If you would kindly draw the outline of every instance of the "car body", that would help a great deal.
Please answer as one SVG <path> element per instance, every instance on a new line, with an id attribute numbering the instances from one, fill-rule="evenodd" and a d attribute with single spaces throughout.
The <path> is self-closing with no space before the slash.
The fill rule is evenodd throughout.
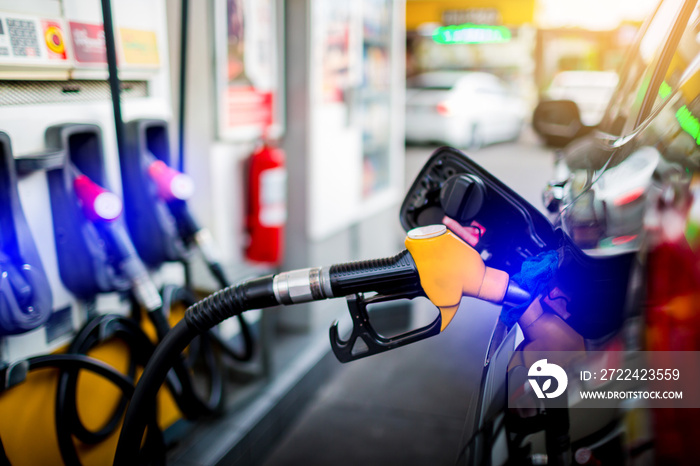
<path id="1" fill-rule="evenodd" d="M 407 80 L 406 107 L 406 141 L 412 143 L 443 143 L 462 148 L 476 148 L 489 144 L 518 139 L 526 112 L 524 101 L 515 93 L 498 77 L 490 73 L 471 71 L 435 71 L 421 74 Z"/>
<path id="2" fill-rule="evenodd" d="M 439 148 L 414 183 L 402 207 L 401 218 L 405 228 L 444 221 L 447 205 L 459 205 L 459 226 L 479 231 L 473 246 L 487 265 L 514 275 L 530 259 L 555 250 L 558 256 L 555 272 L 524 311 L 504 306 L 486 352 L 479 396 L 471 403 L 457 464 L 694 464 L 700 430 L 695 409 L 681 409 L 681 404 L 653 411 L 648 400 L 620 399 L 604 407 L 591 408 L 577 391 L 561 400 L 558 405 L 511 405 L 531 391 L 533 364 L 528 362 L 528 351 L 586 356 L 593 352 L 605 355 L 600 367 L 619 370 L 633 357 L 643 352 L 667 355 L 664 369 L 673 369 L 682 355 L 700 352 L 700 40 L 700 7 L 697 0 L 663 0 L 639 32 L 620 71 L 620 80 L 599 125 L 592 129 L 581 122 L 576 104 L 569 100 L 541 102 L 532 123 L 546 135 L 569 139 L 557 155 L 557 176 L 545 191 L 550 220 L 470 159 L 452 148 Z M 575 389 L 586 386 L 600 394 L 616 386 L 574 377 L 578 372 L 570 372 Z M 466 188 L 460 191 L 443 189 L 453 177 L 463 177 Z"/>
<path id="3" fill-rule="evenodd" d="M 544 196 L 554 224 L 592 260 L 632 257 L 629 267 L 619 270 L 628 277 L 623 290 L 620 282 L 616 285 L 626 298 L 616 311 L 619 324 L 608 335 L 586 342 L 589 349 L 660 352 L 700 350 L 700 197 L 700 7 L 696 0 L 662 0 L 651 17 L 645 22 L 620 71 L 618 84 L 599 123 L 583 121 L 584 110 L 579 108 L 579 119 L 570 111 L 572 96 L 562 96 L 567 100 L 543 102 L 536 109 L 532 124 L 551 137 L 559 137 L 578 125 L 583 129 L 573 133 L 564 148 L 558 152 L 556 172 L 559 178 L 549 183 Z M 644 407 L 644 403 L 629 403 L 618 411 L 569 409 L 570 430 L 587 433 L 571 440 L 583 454 L 603 464 L 624 462 L 638 464 L 689 464 L 694 456 L 700 429 L 688 409 L 637 409 L 632 417 L 629 409 Z M 561 120 L 563 113 L 573 117 Z"/>
<path id="4" fill-rule="evenodd" d="M 550 100 L 571 100 L 579 107 L 581 121 L 587 126 L 595 126 L 601 121 L 607 105 L 611 98 L 618 82 L 618 74 L 613 71 L 563 71 L 556 74 L 545 94 L 546 98 Z"/>

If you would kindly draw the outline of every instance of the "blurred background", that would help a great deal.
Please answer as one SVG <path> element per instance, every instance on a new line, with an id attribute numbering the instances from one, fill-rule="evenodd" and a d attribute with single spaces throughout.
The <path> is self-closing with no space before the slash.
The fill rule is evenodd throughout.
<path id="1" fill-rule="evenodd" d="M 123 122 L 146 122 L 142 144 L 155 154 L 164 137 L 169 163 L 190 176 L 195 188 L 187 202 L 194 217 L 212 233 L 218 261 L 232 281 L 278 271 L 393 255 L 404 247 L 398 212 L 407 189 L 435 149 L 443 145 L 456 146 L 542 211 L 541 192 L 553 175 L 554 150 L 536 136 L 530 125 L 533 110 L 541 99 L 571 99 L 579 105 L 584 124 L 597 124 L 618 81 L 617 70 L 642 23 L 656 5 L 654 0 L 361 0 L 207 0 L 121 0 L 113 3 Z M 498 307 L 467 300 L 450 330 L 438 338 L 346 365 L 338 364 L 328 349 L 328 325 L 337 318 L 347 329 L 349 312 L 343 299 L 252 313 L 248 319 L 257 343 L 254 360 L 225 370 L 228 393 L 224 416 L 188 424 L 175 415 L 166 424 L 173 445 L 167 457 L 174 464 L 452 464 L 459 450 L 463 426 L 477 392 L 486 345 L 498 315 Z M 49 150 L 46 128 L 75 123 L 98 126 L 105 186 L 127 199 L 120 149 L 110 97 L 101 5 L 97 0 L 0 1 L 0 130 L 8 134 L 16 160 Z M 0 356 L 5 363 L 65 348 L 89 316 L 129 305 L 115 289 L 85 299 L 68 286 L 54 245 L 55 201 L 51 201 L 44 170 L 29 170 L 16 180 L 21 204 L 53 292 L 52 320 L 24 334 L 0 337 Z M 148 266 L 157 284 L 188 282 L 203 295 L 219 288 L 201 257 L 190 255 L 187 264 L 164 260 Z M 420 325 L 435 314 L 429 303 L 403 303 L 379 311 L 376 324 L 389 334 Z M 277 175 L 254 181 L 260 172 L 250 171 L 262 147 L 283 151 L 285 159 L 276 158 Z M 4 441 L 12 464 L 38 460 Z M 238 321 L 224 323 L 221 332 L 234 342 L 242 336 Z M 0 435 L 5 439 L 12 427 L 0 424 Z"/>

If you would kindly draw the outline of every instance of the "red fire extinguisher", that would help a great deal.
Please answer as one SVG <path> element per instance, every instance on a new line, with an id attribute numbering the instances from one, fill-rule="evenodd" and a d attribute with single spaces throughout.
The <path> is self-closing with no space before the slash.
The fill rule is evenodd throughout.
<path id="1" fill-rule="evenodd" d="M 248 178 L 248 204 L 247 227 L 249 238 L 245 256 L 251 261 L 273 265 L 279 265 L 283 259 L 284 231 L 287 216 L 286 193 L 286 184 L 287 174 L 285 166 L 285 155 L 283 151 L 266 140 L 249 158 Z"/>

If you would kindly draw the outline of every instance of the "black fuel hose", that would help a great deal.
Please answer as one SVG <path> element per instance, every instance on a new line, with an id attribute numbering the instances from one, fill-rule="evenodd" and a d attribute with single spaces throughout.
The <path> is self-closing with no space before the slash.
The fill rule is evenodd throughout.
<path id="1" fill-rule="evenodd" d="M 65 464 L 79 464 L 79 459 L 72 439 L 73 435 L 84 444 L 96 444 L 106 439 L 118 426 L 128 402 L 128 398 L 123 396 L 103 426 L 94 431 L 87 428 L 82 422 L 77 410 L 77 392 L 78 370 L 62 370 L 59 374 L 56 393 L 56 413 L 55 417 L 57 438 L 60 452 Z M 131 356 L 126 375 L 131 381 L 135 379 L 137 365 L 144 367 L 155 347 L 133 320 L 115 315 L 103 315 L 91 320 L 78 333 L 69 346 L 67 353 L 85 355 L 92 349 L 104 341 L 113 337 L 119 338 L 127 343 Z"/>
<path id="2" fill-rule="evenodd" d="M 223 355 L 235 361 L 244 362 L 250 361 L 255 353 L 255 349 L 256 343 L 251 330 L 250 326 L 242 314 L 236 316 L 238 321 L 243 344 L 241 349 L 235 349 L 230 342 L 222 339 L 213 328 L 207 333 L 221 350 Z M 225 288 L 231 285 L 220 263 L 212 261 L 207 264 L 210 271 L 217 280 L 221 288 Z"/>
<path id="3" fill-rule="evenodd" d="M 72 438 L 74 437 L 86 444 L 96 444 L 106 439 L 119 425 L 128 402 L 126 394 L 122 397 L 104 425 L 95 431 L 88 429 L 82 422 L 77 410 L 77 387 L 78 371 L 65 369 L 60 372 L 56 395 L 56 430 L 59 447 L 63 461 L 68 465 L 76 465 L 81 464 Z M 119 338 L 128 345 L 131 357 L 125 377 L 134 380 L 137 366 L 145 367 L 156 347 L 145 334 L 136 320 L 118 315 L 100 315 L 87 323 L 75 337 L 68 349 L 69 354 L 84 355 L 98 345 L 111 338 Z M 166 384 L 178 407 L 189 420 L 220 411 L 223 404 L 223 378 L 216 364 L 215 356 L 209 344 L 202 350 L 205 367 L 210 375 L 210 394 L 207 401 L 203 401 L 195 391 L 188 371 L 180 361 L 175 363 L 173 372 L 169 373 Z M 165 293 L 166 298 L 165 302 L 169 305 L 184 298 L 176 290 Z M 159 428 L 155 426 L 148 431 Z"/>
<path id="4" fill-rule="evenodd" d="M 118 387 L 128 396 L 132 395 L 134 388 L 133 379 L 126 376 L 107 364 L 94 358 L 85 355 L 71 354 L 56 354 L 52 355 L 39 356 L 27 359 L 28 365 L 28 371 L 46 368 L 57 368 L 67 370 L 87 370 L 108 380 Z"/>
<path id="5" fill-rule="evenodd" d="M 204 361 L 210 375 L 210 394 L 208 400 L 203 400 L 197 393 L 190 373 L 184 358 L 180 358 L 173 364 L 172 368 L 179 386 L 173 393 L 177 406 L 186 418 L 192 420 L 200 417 L 214 414 L 220 411 L 223 405 L 223 378 L 212 355 L 205 355 Z M 162 309 L 146 313 L 156 329 L 159 342 L 163 340 L 171 330 L 171 329 Z"/>
<path id="6" fill-rule="evenodd" d="M 58 369 L 63 372 L 67 371 L 72 372 L 87 370 L 111 382 L 123 393 L 125 397 L 130 398 L 134 391 L 133 378 L 126 376 L 104 362 L 85 355 L 75 354 L 55 354 L 33 357 L 15 364 L 16 368 L 21 366 L 23 373 L 23 379 L 31 371 L 49 368 Z M 151 463 L 164 464 L 165 452 L 165 444 L 157 426 L 155 404 L 145 408 L 149 412 L 143 413 L 147 421 L 148 429 L 144 446 L 144 454 L 147 454 Z M 11 465 L 6 455 L 6 451 L 0 441 L 0 465 Z M 81 465 L 76 453 L 75 457 L 71 457 L 64 463 L 69 465 Z M 61 432 L 61 427 L 57 425 L 56 434 Z M 15 374 L 20 371 L 15 370 Z"/>
<path id="7" fill-rule="evenodd" d="M 197 331 L 189 327 L 183 319 L 172 329 L 157 348 L 141 378 L 138 384 L 139 390 L 135 392 L 125 416 L 115 455 L 114 464 L 121 465 L 131 465 L 136 463 L 139 453 L 142 436 L 148 422 L 148 412 L 143 408 L 153 404 L 159 389 L 171 367 L 178 361 L 181 352 L 185 350 L 190 341 L 198 335 Z"/>
<path id="8" fill-rule="evenodd" d="M 198 398 L 197 407 L 200 415 L 210 415 L 218 413 L 223 409 L 225 388 L 222 371 L 218 364 L 217 359 L 212 347 L 212 342 L 218 344 L 217 335 L 210 331 L 194 339 L 190 348 L 189 358 L 183 364 L 188 369 L 192 368 L 198 356 L 200 356 L 208 378 L 209 386 L 209 394 L 206 400 L 200 398 L 190 381 L 186 384 L 185 388 L 190 397 Z M 189 308 L 197 302 L 193 293 L 183 287 L 172 285 L 166 285 L 162 291 L 164 309 L 171 309 L 174 304 L 182 304 Z M 168 324 L 168 332 L 171 330 Z M 184 373 L 183 377 L 189 374 Z"/>
<path id="9" fill-rule="evenodd" d="M 185 316 L 166 336 L 156 349 L 141 377 L 137 388 L 126 413 L 115 456 L 115 464 L 123 465 L 132 464 L 138 456 L 141 439 L 148 420 L 148 412 L 142 408 L 152 403 L 170 368 L 179 360 L 180 356 L 192 339 L 229 317 L 240 314 L 246 310 L 264 308 L 277 305 L 273 287 L 273 276 L 267 276 L 244 282 L 234 287 L 229 287 L 219 291 L 190 307 L 186 312 Z"/>
<path id="10" fill-rule="evenodd" d="M 181 0 L 181 7 L 180 30 L 180 52 L 179 75 L 179 86 L 178 93 L 179 97 L 178 126 L 178 170 L 184 173 L 184 131 L 186 111 L 186 97 L 187 57 L 188 32 L 189 18 L 189 0 Z"/>
<path id="11" fill-rule="evenodd" d="M 196 244 L 202 254 L 203 259 L 212 275 L 222 289 L 233 285 L 222 267 L 209 249 L 213 249 L 210 244 L 201 244 L 205 242 L 212 242 L 208 234 L 202 235 L 203 230 L 192 215 L 185 201 L 178 200 L 167 203 L 176 220 L 179 233 L 187 245 Z M 256 343 L 249 325 L 243 315 L 239 314 L 237 317 L 243 342 L 241 350 L 235 348 L 212 330 L 209 334 L 212 339 L 222 351 L 223 355 L 235 361 L 246 362 L 251 360 L 255 352 Z"/>
<path id="12" fill-rule="evenodd" d="M 108 380 L 118 387 L 126 397 L 131 397 L 134 391 L 133 379 L 127 377 L 107 364 L 91 357 L 77 354 L 58 354 L 29 358 L 27 372 L 45 368 L 57 368 L 64 371 L 87 370 Z M 144 414 L 148 426 L 143 454 L 148 455 L 150 464 L 165 464 L 165 443 L 157 423 L 156 403 L 153 403 L 150 407 L 146 407 Z M 81 465 L 76 453 L 76 457 L 65 463 L 71 465 Z M 61 430 L 61 426 L 57 425 L 57 435 Z M 137 458 L 142 456 L 141 452 Z"/>
<path id="13" fill-rule="evenodd" d="M 354 293 L 371 291 L 386 293 L 420 288 L 418 273 L 414 261 L 407 250 L 389 258 L 340 264 L 327 268 L 317 268 L 298 270 L 253 279 L 222 289 L 187 309 L 185 316 L 166 336 L 158 346 L 143 373 L 126 413 L 115 456 L 114 465 L 131 465 L 138 456 L 140 443 L 147 424 L 147 411 L 143 408 L 152 403 L 171 366 L 179 360 L 180 356 L 192 339 L 228 318 L 238 315 L 247 310 L 267 308 L 281 304 L 291 304 L 344 296 Z"/>

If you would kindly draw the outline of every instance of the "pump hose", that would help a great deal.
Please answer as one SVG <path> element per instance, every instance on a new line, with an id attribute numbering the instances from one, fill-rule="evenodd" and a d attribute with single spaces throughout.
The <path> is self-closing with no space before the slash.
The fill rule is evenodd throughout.
<path id="1" fill-rule="evenodd" d="M 82 422 L 77 410 L 77 386 L 78 370 L 67 370 L 60 371 L 56 397 L 56 430 L 59 447 L 63 461 L 68 465 L 81 464 L 72 439 L 73 435 L 84 444 L 95 444 L 104 440 L 118 427 L 129 398 L 123 396 L 109 418 L 102 427 L 95 431 L 89 430 Z M 67 351 L 73 354 L 85 354 L 99 344 L 110 338 L 116 337 L 121 339 L 129 345 L 131 357 L 126 376 L 133 380 L 138 366 L 145 367 L 154 350 L 155 346 L 149 339 L 135 320 L 117 315 L 101 315 L 87 323 L 76 336 Z M 195 392 L 189 373 L 182 363 L 174 364 L 174 374 L 170 373 L 167 385 L 178 407 L 189 420 L 218 411 L 223 404 L 223 379 L 216 365 L 216 360 L 210 345 L 206 341 L 203 351 L 204 364 L 210 376 L 210 394 L 207 401 L 203 401 Z M 182 301 L 190 303 L 195 300 L 182 295 L 180 287 L 167 287 L 164 291 L 165 303 L 169 306 L 175 302 Z M 148 431 L 158 429 L 157 424 Z"/>
<path id="2" fill-rule="evenodd" d="M 193 340 L 186 366 L 191 369 L 198 354 L 200 354 L 209 378 L 209 395 L 206 401 L 202 400 L 198 396 L 190 382 L 185 388 L 191 396 L 201 400 L 197 403 L 201 415 L 210 415 L 221 411 L 224 403 L 224 383 L 221 369 L 218 365 L 216 356 L 211 345 L 212 341 L 216 342 L 216 335 L 211 332 L 201 335 Z M 172 309 L 173 304 L 183 304 L 189 308 L 197 302 L 195 296 L 187 289 L 179 286 L 167 285 L 162 289 L 163 303 L 163 309 Z M 189 374 L 185 374 L 189 380 Z M 165 338 L 164 334 L 160 339 Z"/>
<path id="3" fill-rule="evenodd" d="M 202 230 L 196 220 L 192 215 L 184 201 L 173 201 L 168 204 L 177 221 L 178 229 L 187 244 L 197 244 L 201 251 L 204 260 L 211 274 L 218 283 L 221 289 L 231 286 L 231 282 L 220 263 L 214 257 L 209 246 L 199 243 L 202 239 Z M 256 345 L 249 324 L 240 313 L 237 317 L 240 328 L 240 333 L 243 339 L 243 347 L 241 351 L 235 349 L 226 341 L 222 339 L 213 331 L 209 332 L 212 339 L 222 351 L 224 355 L 236 361 L 246 362 L 252 359 Z M 190 279 L 186 273 L 186 287 L 190 288 Z"/>
<path id="4" fill-rule="evenodd" d="M 256 278 L 220 290 L 187 309 L 185 316 L 165 337 L 157 347 L 144 370 L 127 410 L 116 450 L 114 463 L 118 465 L 132 465 L 138 457 L 140 444 L 147 422 L 147 406 L 152 403 L 171 366 L 179 360 L 180 354 L 197 335 L 205 332 L 226 319 L 238 315 L 247 310 L 267 308 L 281 304 L 290 304 L 320 300 L 362 292 L 377 292 L 390 293 L 397 290 L 420 289 L 415 263 L 407 252 L 402 252 L 393 257 L 379 260 L 361 261 L 348 264 L 338 264 L 328 268 L 304 269 Z"/>
<path id="5" fill-rule="evenodd" d="M 243 339 L 243 348 L 240 352 L 233 348 L 230 343 L 222 339 L 213 329 L 209 331 L 209 335 L 226 356 L 236 361 L 242 362 L 246 362 L 252 359 L 255 347 L 255 343 L 248 323 L 241 313 L 237 317 L 240 329 L 240 333 Z M 223 288 L 232 285 L 226 276 L 222 267 L 218 262 L 210 262 L 208 266 L 212 274 Z"/>
<path id="6" fill-rule="evenodd" d="M 126 396 L 122 396 L 114 410 L 102 427 L 95 431 L 89 430 L 83 423 L 77 411 L 77 396 L 78 370 L 62 370 L 59 374 L 56 393 L 56 412 L 55 419 L 58 444 L 64 463 L 70 465 L 80 463 L 72 438 L 74 436 L 83 443 L 96 444 L 107 438 L 119 424 L 128 400 Z M 102 315 L 87 323 L 70 344 L 67 353 L 85 355 L 98 344 L 112 337 L 118 337 L 128 344 L 131 355 L 126 376 L 133 380 L 136 374 L 137 363 L 143 367 L 155 348 L 135 322 L 117 315 Z"/>
<path id="7" fill-rule="evenodd" d="M 223 379 L 213 354 L 210 350 L 203 353 L 205 366 L 210 375 L 210 392 L 208 400 L 203 400 L 197 393 L 193 384 L 192 378 L 183 358 L 179 358 L 172 367 L 174 373 L 179 386 L 173 393 L 179 409 L 187 419 L 196 419 L 204 415 L 211 415 L 220 411 L 223 406 Z M 165 307 L 154 311 L 148 312 L 148 316 L 156 329 L 158 341 L 162 341 L 171 330 L 164 312 Z M 177 287 L 170 288 L 166 287 L 164 291 L 166 295 L 174 288 L 174 294 L 178 294 Z M 207 337 L 202 335 L 201 342 L 207 348 L 211 348 L 204 341 Z M 170 304 L 178 301 L 167 297 L 165 301 Z M 184 303 L 193 302 L 188 299 Z"/>
<path id="8" fill-rule="evenodd" d="M 139 457 L 139 450 L 142 436 L 148 422 L 148 412 L 145 408 L 153 403 L 159 389 L 172 365 L 176 363 L 181 353 L 198 333 L 195 329 L 190 328 L 185 320 L 181 320 L 167 335 L 163 341 L 159 344 L 144 371 L 132 398 L 126 413 L 115 455 L 114 464 L 121 465 L 130 465 L 136 463 L 135 459 Z"/>
<path id="9" fill-rule="evenodd" d="M 239 315 L 246 310 L 266 308 L 279 304 L 275 295 L 273 284 L 273 275 L 265 276 L 245 281 L 234 286 L 230 286 L 218 291 L 189 307 L 186 312 L 183 320 L 196 332 L 203 333 L 222 322 L 228 318 Z"/>
<path id="10" fill-rule="evenodd" d="M 109 381 L 122 391 L 125 397 L 130 397 L 134 391 L 133 378 L 124 375 L 104 362 L 85 355 L 75 354 L 56 354 L 33 357 L 28 359 L 23 362 L 26 372 L 47 368 L 57 368 L 62 371 L 76 372 L 82 370 L 87 370 Z M 148 426 L 143 455 L 148 455 L 148 460 L 153 464 L 165 464 L 165 444 L 161 433 L 157 426 L 155 403 L 144 408 L 145 412 L 142 413 Z M 0 464 L 5 465 L 11 464 L 6 455 L 6 451 L 3 446 L 0 452 Z M 64 460 L 67 465 L 80 465 L 77 455 L 69 461 Z M 63 429 L 57 428 L 57 434 Z"/>
<path id="11" fill-rule="evenodd" d="M 56 414 L 55 418 L 56 432 L 60 452 L 64 463 L 68 465 L 79 465 L 80 461 L 72 439 L 73 435 L 82 442 L 88 444 L 96 444 L 106 439 L 118 426 L 129 398 L 133 390 L 125 391 L 117 406 L 110 417 L 98 431 L 91 431 L 84 426 L 77 411 L 77 386 L 78 370 L 68 367 L 60 370 L 56 398 Z M 75 338 L 69 347 L 67 356 L 82 356 L 99 344 L 110 338 L 121 338 L 130 348 L 131 358 L 127 375 L 123 376 L 133 381 L 136 366 L 144 367 L 152 354 L 155 347 L 141 329 L 136 321 L 119 315 L 100 315 L 87 323 Z M 180 382 L 171 377 L 165 383 L 179 407 L 186 403 L 186 396 L 179 391 Z M 150 435 L 161 437 L 157 423 L 151 422 L 148 429 Z M 165 447 L 164 444 L 155 451 L 159 456 Z M 152 441 L 150 450 L 156 447 Z"/>
<path id="12" fill-rule="evenodd" d="M 115 464 L 122 465 L 133 464 L 138 455 L 142 436 L 148 420 L 148 409 L 143 409 L 152 403 L 169 370 L 179 359 L 181 354 L 193 339 L 229 317 L 240 314 L 246 310 L 273 306 L 278 304 L 273 291 L 273 277 L 269 275 L 223 289 L 188 308 L 184 318 L 170 331 L 156 348 L 143 373 L 126 413 L 115 456 Z"/>

